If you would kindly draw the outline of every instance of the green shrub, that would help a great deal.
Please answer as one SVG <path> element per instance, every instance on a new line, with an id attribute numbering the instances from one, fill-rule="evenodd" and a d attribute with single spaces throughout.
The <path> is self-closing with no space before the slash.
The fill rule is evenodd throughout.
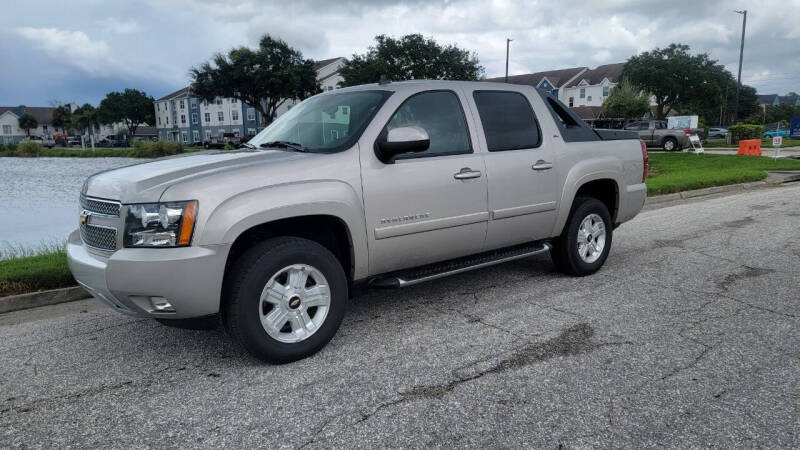
<path id="1" fill-rule="evenodd" d="M 16 156 L 17 146 L 17 144 L 13 143 L 7 143 L 5 144 L 0 144 L 0 156 L 8 157 L 15 156 Z"/>
<path id="2" fill-rule="evenodd" d="M 37 142 L 27 141 L 20 143 L 17 147 L 17 156 L 30 157 L 38 157 L 44 148 Z"/>
<path id="3" fill-rule="evenodd" d="M 761 140 L 761 137 L 764 130 L 764 127 L 760 125 L 742 124 L 739 124 L 728 127 L 728 132 L 731 137 L 731 144 L 737 144 L 740 140 L 755 139 Z"/>
<path id="4" fill-rule="evenodd" d="M 171 142 L 159 141 L 151 142 L 135 141 L 133 145 L 133 157 L 156 158 L 166 156 L 179 154 L 183 152 L 182 144 L 178 142 Z"/>

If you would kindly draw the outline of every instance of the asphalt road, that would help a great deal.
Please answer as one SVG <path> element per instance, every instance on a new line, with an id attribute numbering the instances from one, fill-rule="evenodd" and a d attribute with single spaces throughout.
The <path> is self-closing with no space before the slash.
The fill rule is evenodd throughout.
<path id="1" fill-rule="evenodd" d="M 800 185 L 747 192 L 648 210 L 617 230 L 607 267 L 594 276 L 578 279 L 556 274 L 547 256 L 518 261 L 402 290 L 369 292 L 353 300 L 338 336 L 317 356 L 284 366 L 263 365 L 244 354 L 222 332 L 170 329 L 152 321 L 123 317 L 92 300 L 0 315 L 0 447 L 347 447 L 404 446 L 603 447 L 695 446 L 800 447 L 799 385 L 800 377 Z"/>

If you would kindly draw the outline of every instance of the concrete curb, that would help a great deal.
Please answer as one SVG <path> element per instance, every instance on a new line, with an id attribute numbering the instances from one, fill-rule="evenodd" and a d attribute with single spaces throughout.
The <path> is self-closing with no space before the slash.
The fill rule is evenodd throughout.
<path id="1" fill-rule="evenodd" d="M 82 287 L 76 286 L 39 292 L 4 297 L 0 297 L 0 314 L 8 312 L 44 306 L 90 298 L 90 296 Z"/>

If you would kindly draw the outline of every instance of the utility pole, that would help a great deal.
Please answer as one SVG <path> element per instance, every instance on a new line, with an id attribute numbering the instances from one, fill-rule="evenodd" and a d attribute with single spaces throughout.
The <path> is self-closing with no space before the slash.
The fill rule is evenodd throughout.
<path id="1" fill-rule="evenodd" d="M 508 76 L 509 56 L 509 51 L 510 43 L 512 40 L 507 38 L 506 66 L 505 69 L 505 81 L 507 84 L 508 80 Z"/>
<path id="2" fill-rule="evenodd" d="M 737 87 L 735 101 L 735 106 L 733 118 L 734 124 L 738 117 L 739 99 L 741 87 L 741 77 L 743 54 L 745 35 L 746 20 L 747 14 L 747 10 L 739 11 L 740 10 L 735 10 L 736 13 L 743 15 L 742 30 L 742 34 L 740 48 L 739 69 L 738 67 Z"/>

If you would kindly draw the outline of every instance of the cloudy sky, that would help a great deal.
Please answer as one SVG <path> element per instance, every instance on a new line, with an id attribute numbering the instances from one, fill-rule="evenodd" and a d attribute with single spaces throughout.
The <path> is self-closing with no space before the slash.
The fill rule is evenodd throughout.
<path id="1" fill-rule="evenodd" d="M 691 46 L 693 51 L 708 52 L 736 74 L 742 18 L 733 9 L 749 8 L 742 80 L 762 93 L 800 92 L 800 0 L 758 0 L 724 1 L 699 0 L 645 1 L 619 0 L 588 1 L 438 0 L 283 0 L 279 1 L 239 0 L 38 0 L 6 1 L 0 19 L 0 62 L 0 105 L 48 105 L 56 101 L 96 104 L 108 91 L 134 87 L 158 97 L 189 84 L 188 69 L 209 58 L 215 52 L 242 45 L 253 46 L 265 32 L 281 38 L 302 51 L 305 56 L 318 59 L 364 52 L 377 34 L 401 35 L 415 32 L 476 52 L 489 77 L 503 75 L 505 60 L 505 38 L 512 38 L 510 74 L 625 61 L 630 55 L 677 41 Z"/>

